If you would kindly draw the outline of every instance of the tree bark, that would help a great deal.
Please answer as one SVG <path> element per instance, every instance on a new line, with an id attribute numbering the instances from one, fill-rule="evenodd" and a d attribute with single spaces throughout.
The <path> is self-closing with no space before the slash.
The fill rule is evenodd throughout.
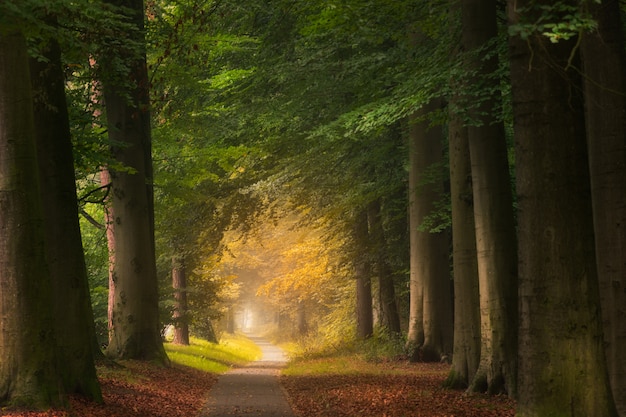
<path id="1" fill-rule="evenodd" d="M 188 316 L 187 287 L 186 271 L 184 259 L 175 256 L 172 262 L 172 284 L 174 291 L 174 296 L 175 302 L 173 315 L 174 323 L 174 333 L 173 344 L 189 345 L 189 329 Z"/>
<path id="2" fill-rule="evenodd" d="M 427 230 L 420 230 L 426 217 L 435 210 L 435 202 L 442 196 L 443 188 L 439 178 L 431 178 L 435 164 L 441 163 L 442 153 L 442 132 L 440 128 L 430 127 L 426 116 L 439 108 L 439 100 L 430 102 L 418 115 L 412 115 L 409 128 L 410 170 L 409 176 L 411 253 L 410 304 L 408 342 L 412 352 L 413 360 L 439 361 L 445 356 L 450 356 L 453 348 L 452 343 L 453 334 L 452 311 L 448 257 L 448 239 L 444 233 L 432 233 Z"/>
<path id="3" fill-rule="evenodd" d="M 308 334 L 309 330 L 307 319 L 305 304 L 304 300 L 298 300 L 297 303 L 296 319 L 297 323 L 297 334 L 300 336 L 304 336 Z"/>
<path id="4" fill-rule="evenodd" d="M 235 320 L 235 311 L 234 306 L 229 306 L 226 315 L 226 332 L 233 335 L 236 329 Z"/>
<path id="5" fill-rule="evenodd" d="M 367 211 L 363 210 L 357 214 L 354 223 L 355 272 L 356 282 L 356 307 L 357 329 L 356 334 L 358 339 L 365 339 L 371 337 L 373 333 L 372 291 L 371 290 L 371 267 L 368 254 L 367 255 L 368 230 Z"/>
<path id="6" fill-rule="evenodd" d="M 368 205 L 368 216 L 370 231 L 370 246 L 375 250 L 376 273 L 378 280 L 378 288 L 380 304 L 380 325 L 394 334 L 401 334 L 400 322 L 395 293 L 395 288 L 392 271 L 387 260 L 387 247 L 382 219 L 380 199 L 377 199 Z"/>
<path id="7" fill-rule="evenodd" d="M 616 416 L 616 411 L 612 399 L 606 367 L 594 244 L 590 184 L 587 154 L 581 79 L 573 67 L 579 64 L 578 57 L 574 54 L 577 38 L 552 44 L 543 34 L 533 33 L 526 39 L 516 36 L 510 38 L 511 67 L 518 197 L 520 306 L 519 349 L 518 416 Z M 539 15 L 538 8 L 525 9 L 527 1 L 511 0 L 509 4 L 510 25 L 518 24 L 520 17 L 515 10 L 526 10 L 526 17 L 535 22 Z"/>
<path id="8" fill-rule="evenodd" d="M 450 184 L 452 221 L 452 247 L 454 287 L 454 345 L 451 370 L 445 385 L 455 388 L 467 388 L 477 371 L 480 360 L 481 336 L 479 298 L 479 286 L 475 232 L 471 168 L 467 130 L 463 123 L 461 116 L 457 113 L 457 102 L 453 97 L 449 103 L 450 114 L 448 123 Z"/>
<path id="9" fill-rule="evenodd" d="M 161 340 L 154 240 L 154 222 L 152 188 L 152 172 L 148 80 L 145 56 L 145 52 L 132 60 L 128 75 L 132 81 L 132 87 L 118 83 L 110 79 L 103 80 L 105 102 L 109 136 L 112 142 L 119 145 L 112 148 L 113 157 L 127 169 L 120 170 L 108 169 L 111 180 L 111 206 L 114 217 L 112 224 L 115 246 L 112 280 L 114 284 L 110 339 L 107 354 L 116 358 L 154 360 L 164 363 L 169 363 Z M 118 6 L 126 6 L 132 20 L 137 26 L 141 39 L 125 34 L 133 42 L 143 43 L 143 2 L 139 0 L 110 1 Z"/>
<path id="10" fill-rule="evenodd" d="M 109 193 L 105 201 L 104 214 L 104 222 L 106 229 L 108 256 L 108 294 L 107 317 L 107 321 L 108 339 L 111 340 L 113 332 L 113 310 L 116 290 L 115 287 L 114 273 L 115 257 L 115 238 L 113 226 L 115 217 L 113 211 L 111 194 Z M 111 187 L 111 177 L 108 169 L 103 167 L 100 171 L 100 182 L 102 186 Z"/>
<path id="11" fill-rule="evenodd" d="M 626 416 L 626 339 L 626 233 L 626 101 L 624 94 L 626 87 L 626 61 L 619 1 L 609 0 L 599 4 L 591 3 L 591 10 L 598 23 L 598 30 L 584 35 L 581 46 L 584 73 L 587 135 L 594 216 L 595 244 L 607 361 L 613 396 L 620 416 Z"/>
<path id="12" fill-rule="evenodd" d="M 126 100 L 122 97 L 114 97 L 105 93 L 109 125 L 126 125 L 124 139 L 129 146 L 117 152 L 117 157 L 125 166 L 135 168 L 137 173 L 119 172 L 109 170 L 112 187 L 111 204 L 114 217 L 112 224 L 115 250 L 112 275 L 113 303 L 111 307 L 111 333 L 107 354 L 117 358 L 136 359 L 156 359 L 167 362 L 161 339 L 158 306 L 158 294 L 155 258 L 148 212 L 150 211 L 145 186 L 145 172 L 143 168 L 143 152 L 135 138 L 131 138 L 129 132 L 133 123 L 132 110 L 114 99 Z M 113 111 L 119 106 L 126 107 L 120 113 Z M 121 135 L 113 134 L 114 140 L 121 141 Z"/>
<path id="13" fill-rule="evenodd" d="M 409 178 L 408 182 L 409 204 L 409 230 L 410 252 L 410 281 L 409 320 L 407 338 L 407 346 L 411 352 L 415 352 L 423 344 L 424 340 L 423 313 L 424 314 L 422 275 L 427 272 L 423 269 L 426 267 L 419 258 L 420 248 L 427 245 L 428 233 L 420 231 L 419 227 L 425 214 L 420 206 L 420 200 L 417 192 L 420 179 L 420 174 L 416 165 L 418 162 L 418 156 L 416 152 L 414 140 L 410 133 L 409 138 Z"/>
<path id="14" fill-rule="evenodd" d="M 31 86 L 26 40 L 20 31 L 4 27 L 0 34 L 0 358 L 0 404 L 47 408 L 65 404 L 65 396 L 62 392 L 58 353 L 55 340 L 50 277 L 46 264 L 44 240 L 45 236 L 38 178 Z"/>
<path id="15" fill-rule="evenodd" d="M 462 27 L 462 45 L 467 52 L 466 67 L 477 72 L 472 87 L 480 86 L 482 97 L 472 97 L 473 109 L 469 110 L 470 121 L 467 129 L 471 163 L 475 230 L 480 293 L 481 327 L 481 358 L 479 368 L 470 386 L 470 391 L 506 392 L 515 397 L 517 377 L 517 253 L 511 184 L 503 123 L 496 118 L 500 103 L 499 79 L 493 76 L 498 68 L 497 56 L 487 44 L 497 37 L 496 0 L 465 0 L 461 3 Z"/>
<path id="16" fill-rule="evenodd" d="M 96 337 L 79 222 L 72 148 L 60 48 L 56 40 L 51 40 L 42 52 L 46 60 L 30 59 L 31 78 L 34 94 L 34 123 L 42 201 L 45 208 L 43 214 L 46 236 L 46 255 L 51 277 L 54 301 L 55 332 L 60 355 L 63 384 L 67 393 L 77 393 L 100 402 L 102 398 L 94 364 L 93 343 Z M 63 235 L 63 244 L 58 244 L 58 239 Z"/>

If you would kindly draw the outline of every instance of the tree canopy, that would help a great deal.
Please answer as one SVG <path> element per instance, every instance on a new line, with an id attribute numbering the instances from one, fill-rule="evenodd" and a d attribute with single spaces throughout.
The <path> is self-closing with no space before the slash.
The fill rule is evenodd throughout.
<path id="1" fill-rule="evenodd" d="M 252 328 L 320 350 L 374 336 L 391 342 L 401 358 L 452 362 L 449 385 L 518 398 L 520 416 L 540 415 L 576 396 L 576 407 L 612 416 L 626 413 L 624 266 L 623 257 L 626 172 L 623 5 L 616 0 L 510 1 L 484 0 L 434 1 L 182 0 L 56 1 L 26 0 L 0 3 L 0 45 L 16 37 L 25 43 L 12 53 L 30 56 L 31 86 L 6 64 L 0 70 L 0 96 L 15 82 L 34 90 L 50 87 L 45 68 L 54 68 L 66 83 L 62 102 L 36 96 L 28 106 L 0 102 L 0 120 L 22 120 L 27 133 L 0 126 L 2 150 L 18 143 L 28 149 L 47 132 L 37 125 L 40 110 L 65 109 L 48 113 L 51 123 L 62 122 L 73 149 L 44 152 L 56 161 L 73 159 L 77 211 L 60 209 L 46 185 L 62 168 L 46 168 L 45 155 L 39 155 L 36 186 L 18 185 L 74 223 L 80 212 L 82 237 L 71 237 L 74 246 L 85 249 L 75 260 L 88 277 L 95 325 L 87 330 L 95 357 L 103 344 L 111 356 L 168 361 L 162 348 L 162 328 L 188 326 L 191 332 L 209 338 L 220 332 Z M 74 284 L 48 276 L 43 265 L 36 275 L 43 288 L 55 284 L 56 299 Z M 51 245 L 59 231 L 46 224 L 31 231 L 34 244 Z M 11 294 L 0 307 L 25 301 L 2 280 L 0 290 Z M 21 208 L 19 197 L 0 180 L 2 198 Z M 570 371 L 595 388 L 583 396 Z M 12 265 L 20 259 L 7 249 L 0 256 L 0 264 Z M 65 329 L 58 328 L 48 343 L 58 349 Z M 18 233 L 6 225 L 0 238 L 11 243 Z M 14 215 L 37 218 L 42 213 L 35 208 Z M 60 56 L 50 58 L 48 45 L 58 45 Z M 12 394 L 3 388 L 0 401 L 9 401 Z M 48 258 L 64 257 L 47 248 Z"/>

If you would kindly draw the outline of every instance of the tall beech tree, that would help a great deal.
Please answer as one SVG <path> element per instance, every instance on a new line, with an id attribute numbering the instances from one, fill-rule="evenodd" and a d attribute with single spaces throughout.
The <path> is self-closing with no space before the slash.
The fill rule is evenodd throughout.
<path id="1" fill-rule="evenodd" d="M 5 15 L 0 18 L 0 319 L 0 403 L 4 404 L 40 407 L 58 406 L 65 402 L 59 370 L 60 363 L 56 344 L 50 276 L 46 263 L 44 242 L 45 236 L 38 173 L 32 100 L 32 93 L 26 39 L 13 22 L 6 24 Z"/>
<path id="2" fill-rule="evenodd" d="M 495 76 L 498 65 L 498 56 L 494 51 L 498 30 L 496 18 L 496 0 L 462 0 L 461 5 L 461 43 L 466 53 L 464 58 L 465 68 L 474 72 L 475 76 L 469 78 L 471 89 L 480 89 L 478 96 L 470 94 L 466 95 L 469 119 L 467 130 L 471 164 L 475 232 L 480 291 L 481 331 L 481 358 L 479 368 L 470 386 L 470 390 L 497 393 L 505 391 L 514 396 L 516 388 L 517 348 L 517 258 L 516 237 L 506 143 L 503 124 L 497 113 L 501 107 L 500 80 Z"/>
<path id="3" fill-rule="evenodd" d="M 441 165 L 443 157 L 442 143 L 443 139 L 443 131 L 440 126 L 432 126 L 429 118 L 431 113 L 440 110 L 441 100 L 434 99 L 409 119 L 409 150 L 410 154 L 409 183 L 410 253 L 410 291 L 411 295 L 410 302 L 408 342 L 413 350 L 413 359 L 419 358 L 429 361 L 437 361 L 452 354 L 453 345 L 452 301 L 448 260 L 448 240 L 446 234 L 442 232 L 433 233 L 429 230 L 424 230 L 424 221 L 435 209 L 435 203 L 442 198 L 443 184 L 436 168 Z"/>
<path id="4" fill-rule="evenodd" d="M 63 365 L 60 369 L 65 390 L 69 393 L 79 393 L 96 400 L 102 400 L 94 363 L 93 340 L 95 340 L 95 330 L 89 292 L 86 267 L 79 224 L 72 147 L 60 46 L 56 40 L 51 39 L 42 45 L 41 58 L 30 58 L 30 70 L 34 99 L 34 121 L 41 193 L 44 207 L 43 217 L 46 237 L 46 257 L 51 277 L 54 305 L 54 323 L 60 360 Z M 62 245 L 56 243 L 61 235 L 65 241 Z M 55 19 L 49 18 L 53 26 Z"/>
<path id="5" fill-rule="evenodd" d="M 583 64 L 587 139 L 591 180 L 597 265 L 603 318 L 607 360 L 613 395 L 619 414 L 626 417 L 626 324 L 626 262 L 623 257 L 626 252 L 626 166 L 626 59 L 624 49 L 624 40 L 619 1 L 612 0 L 590 5 L 593 18 L 597 20 L 597 29 L 584 34 L 581 45 Z"/>
<path id="6" fill-rule="evenodd" d="M 467 388 L 479 368 L 481 345 L 479 289 L 473 202 L 471 166 L 467 130 L 458 108 L 458 97 L 454 96 L 448 102 L 449 113 L 448 130 L 452 233 L 452 264 L 454 287 L 454 344 L 451 370 L 445 384 L 454 388 Z"/>
<path id="7" fill-rule="evenodd" d="M 112 63 L 128 62 L 127 81 L 124 76 L 102 79 L 109 138 L 113 144 L 112 155 L 123 167 L 122 169 L 109 169 L 111 184 L 110 202 L 114 216 L 111 225 L 115 251 L 112 255 L 112 273 L 111 278 L 114 283 L 111 308 L 110 337 L 107 354 L 117 358 L 156 360 L 164 363 L 168 362 L 161 339 L 158 303 L 158 285 L 155 256 L 151 145 L 148 78 L 143 33 L 144 8 L 142 0 L 122 0 L 109 2 L 122 8 L 137 29 L 121 35 L 129 48 L 113 49 L 115 55 L 101 58 L 100 65 L 105 66 Z M 120 69 L 108 67 L 112 71 Z"/>
<path id="8" fill-rule="evenodd" d="M 512 0 L 508 4 L 511 30 L 522 34 L 510 37 L 511 81 L 512 85 L 518 204 L 520 307 L 519 346 L 518 416 L 572 416 L 576 415 L 615 416 L 616 412 L 610 390 L 605 357 L 596 263 L 581 77 L 574 67 L 579 66 L 576 33 L 568 39 L 552 42 L 544 34 L 531 29 L 543 10 L 540 6 L 553 3 Z M 576 10 L 578 2 L 565 2 Z"/>

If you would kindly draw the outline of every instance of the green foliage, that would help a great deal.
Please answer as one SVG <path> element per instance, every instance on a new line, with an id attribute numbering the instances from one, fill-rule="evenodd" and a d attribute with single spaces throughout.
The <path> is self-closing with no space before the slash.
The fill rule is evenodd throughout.
<path id="1" fill-rule="evenodd" d="M 108 343 L 108 273 L 109 258 L 106 234 L 104 230 L 96 227 L 83 215 L 80 220 L 81 231 L 91 299 L 97 337 L 100 344 L 103 345 Z M 104 216 L 102 206 L 92 205 L 82 208 L 89 218 L 103 222 Z"/>
<path id="2" fill-rule="evenodd" d="M 187 265 L 192 326 L 216 320 L 237 297 L 231 277 L 220 270 L 225 235 L 230 228 L 249 235 L 261 212 L 276 218 L 281 210 L 307 207 L 301 224 L 317 227 L 322 223 L 326 242 L 342 242 L 342 246 L 330 245 L 335 263 L 349 266 L 354 249 L 348 240 L 353 212 L 380 198 L 386 227 L 386 253 L 400 283 L 407 280 L 406 187 L 407 154 L 404 119 L 446 89 L 452 69 L 446 44 L 448 38 L 446 2 L 395 2 L 352 0 L 335 5 L 320 1 L 272 2 L 249 0 L 243 5 L 237 2 L 156 1 L 148 3 L 146 30 L 151 83 L 157 252 L 164 322 L 173 308 L 170 275 L 172 256 L 183 256 Z M 105 129 L 94 118 L 93 85 L 88 81 L 101 70 L 124 76 L 124 62 L 107 62 L 112 68 L 80 64 L 72 71 L 76 140 L 82 178 L 89 178 L 110 145 L 103 140 Z M 353 336 L 353 300 L 349 268 L 331 267 L 332 284 L 322 275 L 308 286 L 315 312 L 314 327 L 323 344 L 331 346 Z M 442 205 L 424 227 L 435 231 L 446 227 L 448 200 L 442 199 Z M 122 47 L 104 31 L 94 49 Z M 97 182 L 84 181 L 81 195 L 99 198 Z M 420 28 L 424 41 L 415 42 L 407 33 L 407 27 Z M 114 13 L 122 24 L 124 13 Z M 295 315 L 293 304 L 285 314 Z M 124 56 L 133 56 L 133 45 Z M 334 288 L 334 297 L 325 294 Z"/>
<path id="3" fill-rule="evenodd" d="M 346 239 L 346 245 L 332 254 L 344 264 L 350 265 L 353 250 L 347 242 L 353 213 L 379 197 L 385 200 L 385 218 L 406 219 L 406 146 L 404 142 L 403 119 L 429 101 L 447 81 L 448 54 L 433 41 L 412 45 L 406 32 L 409 25 L 421 26 L 432 38 L 445 39 L 446 11 L 439 2 L 416 8 L 413 2 L 383 2 L 351 1 L 340 4 L 301 1 L 286 8 L 282 2 L 249 4 L 252 25 L 240 32 L 256 34 L 258 42 L 249 44 L 249 55 L 228 61 L 246 70 L 244 77 L 231 83 L 215 83 L 226 88 L 217 98 L 223 98 L 233 117 L 242 121 L 229 137 L 259 138 L 255 142 L 275 156 L 276 167 L 256 191 L 263 191 L 267 198 L 279 201 L 286 198 L 293 207 L 310 207 L 304 222 L 321 221 L 328 225 L 328 235 L 338 239 Z M 407 265 L 406 234 L 396 232 L 404 228 L 390 225 L 389 244 L 395 276 L 405 278 Z M 341 312 L 341 319 L 326 327 L 323 319 L 318 321 L 321 331 L 332 339 L 334 334 L 351 335 L 353 324 L 352 302 L 344 299 L 333 306 L 332 310 Z"/>
<path id="4" fill-rule="evenodd" d="M 382 203 L 385 232 L 385 249 L 401 289 L 408 276 L 408 236 L 406 232 L 406 199 L 407 155 L 405 119 L 435 97 L 446 96 L 451 75 L 468 84 L 472 76 L 450 57 L 447 1 L 430 2 L 350 0 L 339 3 L 300 0 L 267 2 L 262 0 L 206 2 L 157 0 L 148 3 L 146 29 L 153 109 L 153 149 L 155 176 L 156 238 L 164 320 L 171 309 L 170 273 L 172 256 L 184 256 L 189 276 L 190 322 L 199 325 L 223 315 L 227 303 L 235 302 L 243 294 L 224 270 L 225 237 L 231 229 L 250 237 L 261 212 L 276 222 L 284 211 L 302 209 L 305 213 L 297 227 L 315 227 L 324 231 L 324 242 L 333 248 L 334 265 L 317 279 L 307 278 L 307 307 L 316 309 L 313 335 L 328 347 L 352 338 L 354 305 L 349 268 L 354 251 L 349 238 L 353 213 L 380 199 Z M 75 73 L 76 130 L 84 134 L 76 140 L 83 165 L 89 167 L 109 145 L 101 140 L 103 128 L 90 121 L 92 85 L 78 82 L 105 68 L 81 66 Z M 449 202 L 442 196 L 441 205 L 423 227 L 436 232 L 447 227 Z M 298 267 L 272 277 L 292 280 L 291 290 L 297 287 L 294 278 L 307 272 Z M 291 293 L 282 300 L 286 315 L 295 316 L 295 303 L 285 308 L 286 303 L 305 296 Z M 123 74 L 123 62 L 112 64 L 117 74 Z M 81 194 L 89 194 L 98 185 L 90 183 Z M 297 253 L 279 250 L 280 258 Z M 443 111 L 433 117 L 442 124 Z M 468 100 L 477 102 L 482 90 Z M 440 176 L 433 176 L 432 181 L 446 181 Z"/>
<path id="5" fill-rule="evenodd" d="M 35 37 L 41 32 L 38 28 L 41 23 L 40 19 L 43 6 L 43 2 L 39 0 L 27 0 L 20 2 L 3 1 L 0 5 L 0 32 L 5 33 L 19 28 L 27 37 Z M 58 2 L 53 3 L 58 6 Z"/>
<path id="6" fill-rule="evenodd" d="M 406 342 L 406 338 L 400 335 L 392 333 L 383 328 L 376 327 L 372 337 L 359 342 L 358 351 L 362 353 L 364 359 L 370 362 L 377 362 L 402 359 L 407 359 Z"/>
<path id="7" fill-rule="evenodd" d="M 356 356 L 367 362 L 377 362 L 395 360 L 403 360 L 407 358 L 406 343 L 404 336 L 393 334 L 382 328 L 376 327 L 373 337 L 363 340 L 355 340 L 354 333 L 354 325 L 352 321 L 344 327 L 344 333 L 320 333 L 303 338 L 287 346 L 290 356 L 296 361 L 323 358 L 350 356 Z"/>
<path id="8" fill-rule="evenodd" d="M 584 0 L 577 2 L 570 2 L 558 1 L 552 4 L 545 4 L 537 5 L 532 3 L 528 6 L 517 10 L 521 17 L 519 23 L 509 27 L 509 33 L 513 36 L 519 36 L 523 39 L 527 39 L 530 36 L 537 33 L 546 37 L 553 43 L 557 43 L 561 40 L 568 40 L 584 32 L 588 32 L 597 28 L 597 22 L 591 15 L 588 9 L 589 3 L 595 3 L 600 4 L 601 0 Z"/>
<path id="9" fill-rule="evenodd" d="M 224 93 L 236 83 L 243 82 L 254 69 L 239 66 L 240 56 L 248 53 L 255 40 L 247 35 L 238 36 L 219 29 L 218 3 L 185 1 L 174 2 L 156 1 L 149 4 L 147 26 L 149 50 L 148 66 L 151 71 L 151 93 L 153 97 L 153 148 L 156 224 L 156 243 L 164 322 L 172 322 L 167 316 L 173 308 L 170 273 L 172 256 L 181 257 L 185 262 L 188 278 L 189 315 L 187 319 L 195 332 L 207 331 L 206 325 L 219 319 L 225 311 L 224 303 L 232 302 L 230 292 L 236 291 L 231 278 L 220 274 L 216 267 L 222 251 L 221 242 L 225 232 L 234 225 L 245 229 L 252 221 L 261 201 L 248 190 L 263 174 L 270 159 L 266 151 L 254 145 L 248 137 L 238 137 L 239 122 L 235 109 L 227 105 L 228 95 Z"/>

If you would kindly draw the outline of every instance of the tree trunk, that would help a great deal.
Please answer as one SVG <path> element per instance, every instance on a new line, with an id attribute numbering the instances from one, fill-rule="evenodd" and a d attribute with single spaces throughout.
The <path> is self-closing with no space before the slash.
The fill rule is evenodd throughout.
<path id="1" fill-rule="evenodd" d="M 43 206 L 47 208 L 43 212 L 46 236 L 46 255 L 51 277 L 54 301 L 55 330 L 59 349 L 63 384 L 67 393 L 79 393 L 93 400 L 102 401 L 101 392 L 95 369 L 92 343 L 95 339 L 95 330 L 79 222 L 72 148 L 60 49 L 57 41 L 51 40 L 43 52 L 46 62 L 30 58 L 31 79 L 35 97 L 34 114 L 36 145 Z M 56 242 L 63 235 L 63 245 Z"/>
<path id="2" fill-rule="evenodd" d="M 113 279 L 114 275 L 115 255 L 115 237 L 113 229 L 114 217 L 111 192 L 109 192 L 105 201 L 104 214 L 104 219 L 106 230 L 108 257 L 108 287 L 107 328 L 109 341 L 111 340 L 113 332 L 113 309 L 115 297 L 115 280 Z M 102 186 L 111 187 L 111 177 L 108 169 L 102 168 L 100 171 L 100 182 Z"/>
<path id="3" fill-rule="evenodd" d="M 423 275 L 427 272 L 423 269 L 426 268 L 419 256 L 421 248 L 427 247 L 429 233 L 418 230 L 424 216 L 423 209 L 420 204 L 422 198 L 418 198 L 418 187 L 420 183 L 420 174 L 417 167 L 418 160 L 418 156 L 415 142 L 411 134 L 409 136 L 409 178 L 408 182 L 409 190 L 409 230 L 410 252 L 410 283 L 409 318 L 407 340 L 407 347 L 411 352 L 415 352 L 424 343 L 423 310 L 424 306 L 423 301 Z"/>
<path id="4" fill-rule="evenodd" d="M 454 291 L 454 346 L 451 370 L 445 385 L 454 388 L 463 388 L 468 387 L 478 368 L 480 357 L 481 329 L 480 325 L 479 286 L 474 219 L 472 181 L 467 129 L 463 125 L 462 117 L 456 112 L 457 101 L 453 98 L 449 103 L 450 113 L 448 124 L 452 223 L 452 236 Z"/>
<path id="5" fill-rule="evenodd" d="M 380 325 L 395 334 L 401 334 L 400 322 L 395 293 L 395 287 L 391 267 L 389 266 L 387 254 L 387 247 L 382 220 L 380 199 L 377 199 L 368 205 L 368 216 L 370 231 L 370 245 L 375 251 L 376 272 L 378 277 L 379 309 L 379 317 Z"/>
<path id="6" fill-rule="evenodd" d="M 434 212 L 436 201 L 441 198 L 443 191 L 441 180 L 436 176 L 432 179 L 433 167 L 440 162 L 443 155 L 442 148 L 442 132 L 440 128 L 429 127 L 428 115 L 439 108 L 439 101 L 435 100 L 427 105 L 419 114 L 412 117 L 409 129 L 410 151 L 410 172 L 409 176 L 410 198 L 411 269 L 410 286 L 410 311 L 408 341 L 410 347 L 414 350 L 412 354 L 414 360 L 438 361 L 452 353 L 453 324 L 448 257 L 448 239 L 444 233 L 432 233 L 427 230 L 420 230 L 426 217 Z"/>
<path id="7" fill-rule="evenodd" d="M 297 300 L 297 332 L 299 336 L 304 336 L 308 334 L 309 330 L 307 320 L 305 304 L 303 300 Z"/>
<path id="8" fill-rule="evenodd" d="M 520 307 L 519 350 L 518 416 L 615 416 L 606 366 L 595 255 L 589 173 L 587 156 L 581 79 L 575 68 L 579 63 L 575 51 L 577 39 L 562 40 L 555 44 L 539 33 L 533 33 L 526 39 L 516 36 L 510 39 L 511 66 L 518 196 Z M 509 3 L 511 24 L 518 23 L 520 17 L 513 11 L 524 10 L 528 3 L 512 0 Z M 533 7 L 524 18 L 536 20 L 540 12 Z"/>
<path id="9" fill-rule="evenodd" d="M 109 136 L 112 142 L 122 144 L 112 148 L 113 157 L 127 169 L 117 170 L 109 169 L 111 181 L 111 206 L 114 217 L 112 224 L 115 246 L 112 280 L 114 284 L 110 341 L 106 354 L 116 358 L 154 360 L 164 363 L 169 363 L 161 340 L 158 304 L 158 286 L 154 242 L 154 223 L 151 176 L 152 166 L 150 155 L 151 146 L 147 71 L 144 51 L 142 56 L 134 59 L 128 75 L 133 82 L 129 85 L 121 85 L 109 79 L 103 80 L 105 102 Z M 110 1 L 119 6 L 125 6 L 143 37 L 143 2 L 139 0 Z M 144 39 L 137 39 L 128 34 L 129 40 L 142 43 Z"/>
<path id="10" fill-rule="evenodd" d="M 112 134 L 112 140 L 119 141 L 123 140 L 129 146 L 118 150 L 117 157 L 125 166 L 137 169 L 136 173 L 109 171 L 112 186 L 111 203 L 113 218 L 112 227 L 115 249 L 112 275 L 113 303 L 111 307 L 111 333 L 107 354 L 117 358 L 167 361 L 161 340 L 158 305 L 158 285 L 151 230 L 143 164 L 143 152 L 133 133 L 133 123 L 132 110 L 115 99 L 122 99 L 105 93 L 109 126 L 125 125 L 124 134 Z"/>
<path id="11" fill-rule="evenodd" d="M 626 250 L 626 102 L 624 94 L 626 90 L 626 62 L 619 4 L 618 0 L 610 0 L 591 5 L 594 16 L 598 22 L 597 31 L 584 35 L 582 46 L 583 67 L 585 76 L 585 92 L 587 135 L 594 215 L 595 243 L 607 361 L 613 396 L 620 416 L 626 416 L 626 261 L 624 257 Z"/>
<path id="12" fill-rule="evenodd" d="M 21 32 L 5 28 L 0 33 L 0 319 L 0 404 L 47 408 L 64 404 L 65 398 L 62 392 L 58 353 L 55 340 L 50 277 L 45 260 L 45 236 L 38 178 L 31 87 L 26 41 Z"/>
<path id="13" fill-rule="evenodd" d="M 462 45 L 468 53 L 466 66 L 478 74 L 473 80 L 474 88 L 478 85 L 485 96 L 471 99 L 478 102 L 473 110 L 469 110 L 470 122 L 467 128 L 471 162 L 475 231 L 480 291 L 481 328 L 481 359 L 479 368 L 470 386 L 470 391 L 487 391 L 491 393 L 507 392 L 514 397 L 516 391 L 517 347 L 517 259 L 516 236 L 506 143 L 503 124 L 495 116 L 500 106 L 499 78 L 492 76 L 498 70 L 497 54 L 485 47 L 497 37 L 496 0 L 463 0 L 462 5 Z M 491 54 L 492 58 L 486 59 L 487 54 Z"/>
<path id="14" fill-rule="evenodd" d="M 227 311 L 226 318 L 227 323 L 226 324 L 226 329 L 227 333 L 232 334 L 234 334 L 236 329 L 235 320 L 235 310 L 233 306 L 229 306 Z"/>
<path id="15" fill-rule="evenodd" d="M 356 306 L 357 330 L 356 334 L 358 339 L 365 339 L 371 337 L 373 333 L 372 291 L 371 290 L 371 267 L 367 250 L 368 232 L 367 210 L 362 210 L 355 219 L 354 230 L 355 264 L 356 290 Z"/>
<path id="16" fill-rule="evenodd" d="M 174 291 L 175 302 L 173 315 L 174 323 L 174 333 L 173 344 L 189 345 L 189 330 L 188 313 L 187 290 L 187 283 L 184 259 L 175 256 L 172 262 L 172 284 Z"/>
<path id="17" fill-rule="evenodd" d="M 97 87 L 92 85 L 89 96 L 89 102 L 93 107 L 92 114 L 93 120 L 99 120 L 102 114 L 100 108 L 95 105 L 100 103 L 100 97 L 101 93 Z M 96 328 L 91 344 L 95 362 L 105 359 L 105 356 L 103 350 L 103 341 L 98 333 Z M 110 229 L 112 229 L 108 226 L 110 218 L 107 214 L 107 203 L 106 198 L 102 201 L 105 210 L 104 229 L 106 231 L 109 259 L 109 285 L 111 280 L 110 272 L 112 263 L 110 258 L 114 252 L 110 246 L 112 241 L 110 235 L 112 236 Z M 101 185 L 107 185 L 106 189 L 108 194 L 108 186 L 109 182 L 108 171 L 106 174 L 106 178 L 103 179 L 103 168 L 100 166 L 100 181 Z M 89 58 L 89 64 L 92 69 L 95 65 L 95 58 Z M 87 219 L 91 223 L 100 227 L 97 220 L 93 219 L 93 221 L 88 218 Z M 107 326 L 110 326 L 110 315 L 107 318 Z M 108 293 L 110 301 L 111 291 L 109 291 Z M 108 331 L 111 329 L 107 329 L 107 342 L 108 340 Z M 84 211 L 79 214 L 84 215 Z"/>

